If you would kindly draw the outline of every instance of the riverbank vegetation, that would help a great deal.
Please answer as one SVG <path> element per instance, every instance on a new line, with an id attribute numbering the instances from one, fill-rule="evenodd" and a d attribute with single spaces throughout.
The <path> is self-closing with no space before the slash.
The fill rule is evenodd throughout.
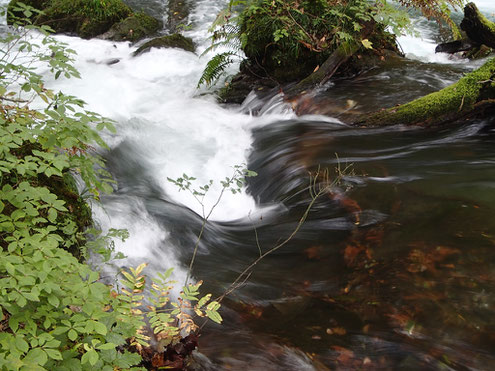
<path id="1" fill-rule="evenodd" d="M 100 231 L 87 228 L 93 224 L 88 203 L 97 202 L 102 193 L 111 192 L 113 182 L 96 148 L 108 148 L 100 135 L 102 131 L 115 132 L 113 122 L 85 109 L 83 100 L 46 88 L 37 67 L 46 66 L 54 75 L 55 79 L 80 77 L 72 65 L 74 51 L 47 35 L 47 26 L 39 27 L 29 26 L 15 28 L 0 40 L 3 46 L 0 56 L 0 354 L 0 369 L 5 370 L 106 370 L 168 367 L 183 368 L 185 360 L 197 344 L 193 334 L 198 327 L 193 320 L 192 314 L 218 322 L 222 320 L 218 312 L 219 304 L 211 299 L 211 295 L 199 296 L 201 282 L 185 285 L 177 301 L 171 300 L 169 293 L 175 283 L 169 279 L 171 269 L 151 282 L 143 273 L 146 264 L 121 271 L 121 280 L 108 285 L 100 281 L 100 273 L 87 263 L 89 256 L 98 256 L 103 262 L 123 257 L 113 251 L 113 238 L 127 238 L 126 230 L 111 230 L 103 236 Z M 149 285 L 152 296 L 145 304 L 143 292 Z M 29 17 L 35 11 L 23 5 L 24 14 Z"/>
<path id="2" fill-rule="evenodd" d="M 231 50 L 215 55 L 209 62 L 197 85 L 213 85 L 235 58 L 241 59 L 240 70 L 219 92 L 220 101 L 240 103 L 251 90 L 260 91 L 276 88 L 283 92 L 285 99 L 293 104 L 309 90 L 322 86 L 334 77 L 347 78 L 358 75 L 382 63 L 388 59 L 402 56 L 394 38 L 405 32 L 412 31 L 407 14 L 402 10 L 397 10 L 385 1 L 372 3 L 360 0 L 339 2 L 327 1 L 276 1 L 261 0 L 249 2 L 230 2 L 229 6 L 218 18 L 213 27 L 212 46 L 207 51 L 225 46 Z M 470 114 L 479 108 L 477 115 L 489 112 L 493 95 L 493 61 L 488 61 L 482 68 L 464 77 L 456 84 L 438 92 L 404 105 L 357 118 L 354 124 L 376 126 L 395 124 L 419 124 L 428 126 L 452 121 Z M 465 16 L 459 29 L 450 17 L 451 9 L 460 9 L 464 2 L 459 0 L 421 2 L 413 0 L 403 0 L 400 5 L 421 11 L 426 17 L 450 28 L 452 42 L 441 44 L 437 47 L 437 52 L 453 52 L 465 51 L 470 58 L 488 56 L 495 44 L 495 26 L 471 3 L 465 6 Z"/>
<path id="3" fill-rule="evenodd" d="M 350 77 L 374 66 L 392 54 L 401 55 L 395 37 L 405 32 L 412 32 L 412 27 L 407 13 L 386 1 L 371 2 L 363 0 L 333 1 L 277 1 L 259 0 L 257 1 L 231 1 L 228 6 L 218 17 L 212 28 L 212 49 L 222 46 L 231 50 L 217 54 L 208 64 L 198 84 L 212 85 L 221 75 L 227 66 L 237 58 L 242 60 L 240 72 L 220 95 L 228 101 L 230 95 L 238 95 L 237 90 L 249 90 L 262 86 L 275 86 L 279 84 L 291 82 L 300 82 L 297 91 L 301 91 L 307 88 L 318 84 L 322 85 L 335 75 L 342 77 Z M 458 30 L 451 19 L 449 6 L 459 8 L 462 4 L 462 0 L 421 1 L 409 0 L 400 2 L 403 6 L 420 10 L 425 16 L 449 27 L 457 39 L 459 35 Z"/>

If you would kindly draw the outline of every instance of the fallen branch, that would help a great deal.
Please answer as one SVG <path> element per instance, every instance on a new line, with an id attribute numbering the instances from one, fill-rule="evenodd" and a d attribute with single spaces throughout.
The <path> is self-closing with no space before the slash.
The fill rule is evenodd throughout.
<path id="1" fill-rule="evenodd" d="M 456 83 L 448 87 L 405 104 L 380 111 L 370 115 L 362 115 L 354 124 L 364 126 L 383 126 L 396 124 L 429 126 L 438 125 L 470 116 L 479 116 L 481 112 L 477 108 L 481 104 L 485 109 L 493 104 L 495 97 L 495 83 L 491 80 L 495 79 L 495 58 L 492 58 L 479 69 L 464 76 Z"/>

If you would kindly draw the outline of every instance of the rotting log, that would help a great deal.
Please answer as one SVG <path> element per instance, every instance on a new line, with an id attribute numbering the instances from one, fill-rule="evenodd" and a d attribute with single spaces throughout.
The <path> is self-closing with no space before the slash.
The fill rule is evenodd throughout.
<path id="1" fill-rule="evenodd" d="M 435 52 L 449 53 L 451 54 L 463 51 L 472 51 L 466 55 L 470 58 L 482 57 L 487 54 L 487 47 L 495 48 L 495 24 L 487 19 L 478 9 L 474 3 L 468 3 L 464 9 L 464 17 L 460 25 L 461 29 L 466 32 L 467 38 L 450 42 L 440 44 L 436 47 Z"/>
<path id="2" fill-rule="evenodd" d="M 474 3 L 468 3 L 464 9 L 464 18 L 460 26 L 463 31 L 465 31 L 467 36 L 472 40 L 480 44 L 486 45 L 495 49 L 495 24 L 487 19 L 478 9 Z"/>
<path id="3" fill-rule="evenodd" d="M 349 46 L 347 45 L 342 45 L 337 48 L 318 69 L 285 92 L 286 96 L 289 97 L 296 95 L 308 88 L 318 85 L 322 85 L 329 81 L 330 78 L 335 74 L 339 67 L 349 59 L 359 48 L 357 44 Z"/>
<path id="4" fill-rule="evenodd" d="M 435 126 L 469 117 L 480 117 L 489 110 L 495 109 L 495 58 L 492 58 L 481 67 L 461 78 L 458 82 L 443 89 L 412 101 L 408 103 L 387 109 L 371 114 L 362 116 L 353 124 L 363 126 L 383 126 L 399 124 L 406 125 Z"/>
<path id="5" fill-rule="evenodd" d="M 287 98 L 293 97 L 307 89 L 317 86 L 321 86 L 328 82 L 333 77 L 340 67 L 350 59 L 361 47 L 360 42 L 352 42 L 348 43 L 344 43 L 337 47 L 321 66 L 308 76 L 285 92 Z M 376 24 L 373 20 L 365 24 L 361 31 L 360 40 L 366 39 L 371 34 L 376 31 Z"/>
<path id="6" fill-rule="evenodd" d="M 450 42 L 438 44 L 435 49 L 435 53 L 445 53 L 452 54 L 463 51 L 468 51 L 480 46 L 480 44 L 469 39 L 463 39 L 461 40 L 457 40 Z"/>

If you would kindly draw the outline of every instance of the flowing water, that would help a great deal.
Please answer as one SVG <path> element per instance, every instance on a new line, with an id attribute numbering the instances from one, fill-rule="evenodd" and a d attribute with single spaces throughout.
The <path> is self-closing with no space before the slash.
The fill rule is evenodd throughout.
<path id="1" fill-rule="evenodd" d="M 208 325 L 201 334 L 199 360 L 204 369 L 294 370 L 357 369 L 421 369 L 490 370 L 495 368 L 495 217 L 495 134 L 492 120 L 464 122 L 441 129 L 416 129 L 410 128 L 364 129 L 345 126 L 338 117 L 390 107 L 446 86 L 483 62 L 469 62 L 434 54 L 436 28 L 429 23 L 417 21 L 422 37 L 404 37 L 399 40 L 409 60 L 373 70 L 352 80 L 335 82 L 308 99 L 306 114 L 298 117 L 278 95 L 265 100 L 250 96 L 242 106 L 220 106 L 212 96 L 196 90 L 196 83 L 208 58 L 176 49 L 153 50 L 136 58 L 131 56 L 134 44 L 56 36 L 77 51 L 76 68 L 81 72 L 82 80 L 54 80 L 47 76 L 47 85 L 85 99 L 90 109 L 116 120 L 118 134 L 106 137 L 111 149 L 103 154 L 117 183 L 114 194 L 103 198 L 103 206 L 94 206 L 95 218 L 103 228 L 128 228 L 131 238 L 116 247 L 128 256 L 120 265 L 135 265 L 148 261 L 150 274 L 175 266 L 175 278 L 183 282 L 201 224 L 202 207 L 195 199 L 166 180 L 186 174 L 197 178 L 198 185 L 216 180 L 204 203 L 206 211 L 213 207 L 221 190 L 220 180 L 232 175 L 234 165 L 244 164 L 258 173 L 241 194 L 226 193 L 214 211 L 201 240 L 193 278 L 205 280 L 205 288 L 217 296 L 260 254 L 282 242 L 294 231 L 312 198 L 308 189 L 311 174 L 320 169 L 347 169 L 341 181 L 316 201 L 307 219 L 291 241 L 258 264 L 247 281 L 222 303 L 223 326 Z M 190 17 L 193 28 L 185 33 L 198 44 L 198 54 L 208 46 L 207 28 L 226 1 L 198 0 Z M 154 0 L 132 2 L 156 13 L 166 12 L 166 2 Z M 495 11 L 492 0 L 476 1 L 488 16 Z M 109 59 L 119 59 L 119 63 L 107 65 Z"/>

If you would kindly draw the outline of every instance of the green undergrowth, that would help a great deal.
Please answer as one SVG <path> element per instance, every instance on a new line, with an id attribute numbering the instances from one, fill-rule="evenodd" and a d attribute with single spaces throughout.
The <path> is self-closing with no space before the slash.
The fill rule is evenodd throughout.
<path id="1" fill-rule="evenodd" d="M 495 57 L 484 64 L 481 68 L 468 74 L 463 77 L 456 83 L 439 91 L 430 94 L 403 105 L 382 111 L 363 119 L 367 124 L 381 126 L 395 124 L 402 124 L 406 125 L 420 123 L 427 125 L 430 122 L 434 122 L 439 121 L 449 115 L 455 115 L 472 110 L 475 104 L 483 99 L 493 98 L 495 90 L 495 84 L 492 79 L 495 75 Z"/>

